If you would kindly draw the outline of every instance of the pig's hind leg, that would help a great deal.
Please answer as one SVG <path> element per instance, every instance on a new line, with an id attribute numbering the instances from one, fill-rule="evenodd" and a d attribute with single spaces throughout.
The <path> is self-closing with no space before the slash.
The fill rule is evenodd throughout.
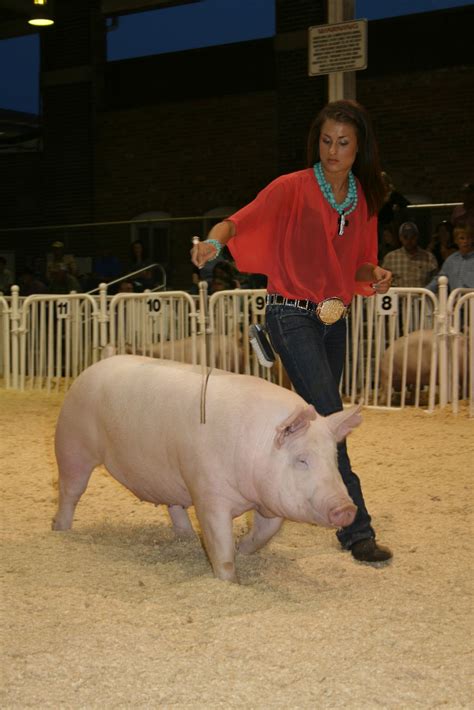
<path id="1" fill-rule="evenodd" d="M 63 531 L 71 529 L 75 509 L 80 498 L 86 489 L 89 480 L 93 470 L 99 462 L 92 460 L 90 456 L 84 455 L 84 452 L 76 452 L 57 449 L 56 455 L 59 473 L 59 491 L 58 508 L 52 523 L 52 529 L 58 531 Z"/>
<path id="2" fill-rule="evenodd" d="M 168 508 L 168 512 L 170 516 L 175 534 L 179 538 L 187 538 L 196 536 L 193 528 L 186 508 L 179 505 L 170 505 Z"/>
<path id="3" fill-rule="evenodd" d="M 263 516 L 256 511 L 254 511 L 253 525 L 247 534 L 240 539 L 237 546 L 239 552 L 246 555 L 251 554 L 264 546 L 280 528 L 283 522 L 283 518 L 277 517 L 267 518 Z"/>

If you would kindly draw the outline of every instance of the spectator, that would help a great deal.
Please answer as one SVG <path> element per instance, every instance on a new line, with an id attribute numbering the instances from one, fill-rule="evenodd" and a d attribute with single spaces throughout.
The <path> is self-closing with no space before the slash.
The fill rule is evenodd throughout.
<path id="1" fill-rule="evenodd" d="M 125 279 L 118 284 L 118 293 L 133 293 L 135 292 L 135 288 L 134 284 L 132 280 Z"/>
<path id="2" fill-rule="evenodd" d="M 455 226 L 466 226 L 472 233 L 474 229 L 474 184 L 465 184 L 461 189 L 463 204 L 454 208 L 451 217 L 451 223 Z"/>
<path id="3" fill-rule="evenodd" d="M 435 230 L 427 247 L 427 250 L 434 254 L 439 266 L 440 267 L 447 257 L 456 251 L 456 246 L 453 239 L 453 226 L 449 221 L 444 220 L 437 225 Z"/>
<path id="4" fill-rule="evenodd" d="M 406 216 L 406 206 L 410 204 L 409 200 L 396 189 L 390 177 L 386 172 L 381 172 L 382 178 L 386 191 L 385 200 L 378 214 L 378 222 L 380 233 L 385 225 L 391 225 L 396 228 L 396 225 L 400 223 Z"/>
<path id="5" fill-rule="evenodd" d="M 197 268 L 193 273 L 193 282 L 198 286 L 199 282 L 205 281 L 207 282 L 209 291 L 210 291 L 211 287 L 214 264 L 208 262 L 201 268 Z M 197 289 L 196 293 L 199 291 Z"/>
<path id="6" fill-rule="evenodd" d="M 211 282 L 210 293 L 214 293 L 216 292 L 234 289 L 236 287 L 226 279 L 217 277 L 213 277 Z"/>
<path id="7" fill-rule="evenodd" d="M 156 281 L 153 275 L 153 269 L 145 269 L 143 267 L 151 266 L 152 261 L 148 259 L 145 246 L 141 240 L 138 239 L 132 242 L 131 247 L 130 259 L 127 266 L 127 272 L 132 273 L 141 269 L 145 270 L 133 277 L 135 282 L 141 291 L 152 288 L 156 285 Z"/>
<path id="8" fill-rule="evenodd" d="M 46 272 L 46 262 L 44 257 L 37 257 L 32 258 L 29 262 L 29 268 L 31 268 L 35 278 L 45 284 L 47 283 Z"/>
<path id="9" fill-rule="evenodd" d="M 378 258 L 379 262 L 382 262 L 386 255 L 390 252 L 400 247 L 400 243 L 397 237 L 391 224 L 386 224 L 382 229 L 381 236 L 379 241 L 378 254 Z"/>
<path id="10" fill-rule="evenodd" d="M 12 272 L 6 267 L 7 263 L 5 257 L 0 256 L 0 292 L 4 295 L 9 295 L 11 286 L 13 285 L 14 279 Z"/>
<path id="11" fill-rule="evenodd" d="M 254 289 L 265 289 L 267 286 L 267 276 L 263 274 L 259 274 L 257 273 L 253 274 L 249 273 L 249 274 L 244 275 L 244 280 L 242 284 L 243 288 Z"/>
<path id="12" fill-rule="evenodd" d="M 214 278 L 215 270 L 218 269 L 217 276 L 218 280 L 236 281 L 238 285 L 228 285 L 227 288 L 240 288 L 241 275 L 236 268 L 231 255 L 228 249 L 224 248 L 221 253 L 219 260 L 208 262 L 200 269 L 195 268 L 193 271 L 193 283 L 197 294 L 198 290 L 198 285 L 200 281 L 207 281 L 209 293 L 212 293 L 212 282 Z M 219 267 L 222 267 L 220 274 Z"/>
<path id="13" fill-rule="evenodd" d="M 473 233 L 464 228 L 458 228 L 454 230 L 454 237 L 458 250 L 447 258 L 443 264 L 439 272 L 426 287 L 435 293 L 438 291 L 438 277 L 445 275 L 448 279 L 448 287 L 450 291 L 457 288 L 474 288 L 474 240 Z"/>
<path id="14" fill-rule="evenodd" d="M 51 251 L 47 256 L 46 277 L 48 282 L 50 281 L 52 272 L 58 270 L 61 265 L 65 266 L 67 272 L 77 280 L 78 272 L 77 265 L 73 255 L 64 253 L 64 243 L 60 241 L 56 241 L 51 244 Z"/>
<path id="15" fill-rule="evenodd" d="M 399 238 L 402 246 L 386 255 L 383 261 L 383 267 L 393 272 L 393 286 L 404 287 L 424 287 L 431 279 L 438 269 L 435 257 L 429 252 L 418 247 L 419 231 L 417 225 L 413 222 L 404 222 L 399 228 Z"/>
<path id="16" fill-rule="evenodd" d="M 23 271 L 19 279 L 20 295 L 26 297 L 30 295 L 47 293 L 48 291 L 46 284 L 39 279 L 35 274 L 34 270 L 28 267 L 23 270 Z"/>
<path id="17" fill-rule="evenodd" d="M 233 264 L 227 261 L 223 260 L 218 262 L 213 266 L 212 277 L 213 280 L 217 279 L 226 283 L 228 289 L 240 288 L 239 273 Z"/>
<path id="18" fill-rule="evenodd" d="M 102 282 L 108 283 L 108 282 L 117 278 L 123 273 L 123 269 L 119 259 L 112 252 L 110 248 L 103 248 L 97 257 L 94 258 L 93 263 L 93 273 L 94 279 L 98 284 Z"/>
<path id="19" fill-rule="evenodd" d="M 81 290 L 79 280 L 69 272 L 67 266 L 63 263 L 58 263 L 54 269 L 50 271 L 50 277 L 47 292 L 51 294 L 66 294 L 72 291 L 78 292 Z"/>
<path id="20" fill-rule="evenodd" d="M 199 283 L 201 280 L 200 275 L 200 271 L 197 267 L 193 265 L 192 272 L 192 278 L 191 276 L 192 282 L 190 287 L 188 290 L 189 293 L 196 296 L 199 292 Z"/>

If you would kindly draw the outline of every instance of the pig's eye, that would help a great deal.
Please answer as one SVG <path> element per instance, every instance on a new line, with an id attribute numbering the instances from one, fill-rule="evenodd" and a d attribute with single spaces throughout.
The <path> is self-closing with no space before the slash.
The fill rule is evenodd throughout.
<path id="1" fill-rule="evenodd" d="M 301 456 L 298 456 L 295 461 L 295 464 L 297 468 L 302 469 L 307 469 L 308 467 L 308 461 L 305 457 Z"/>

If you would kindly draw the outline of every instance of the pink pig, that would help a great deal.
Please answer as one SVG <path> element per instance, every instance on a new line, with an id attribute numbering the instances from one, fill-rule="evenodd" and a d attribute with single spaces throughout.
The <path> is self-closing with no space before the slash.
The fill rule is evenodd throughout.
<path id="1" fill-rule="evenodd" d="M 358 408 L 338 412 L 327 417 L 320 416 L 296 394 L 262 379 L 213 369 L 206 384 L 201 367 L 133 355 L 120 355 L 103 360 L 86 369 L 76 380 L 67 394 L 58 419 L 55 444 L 59 473 L 59 505 L 53 524 L 55 531 L 71 528 L 75 508 L 95 467 L 102 463 L 112 475 L 142 500 L 167 505 L 175 532 L 182 535 L 194 534 L 186 509 L 193 504 L 202 531 L 204 542 L 215 576 L 223 580 L 237 581 L 232 519 L 250 510 L 254 511 L 253 528 L 239 541 L 238 550 L 247 555 L 261 548 L 279 529 L 284 519 L 340 527 L 350 525 L 357 511 L 338 472 L 336 446 L 361 420 Z"/>

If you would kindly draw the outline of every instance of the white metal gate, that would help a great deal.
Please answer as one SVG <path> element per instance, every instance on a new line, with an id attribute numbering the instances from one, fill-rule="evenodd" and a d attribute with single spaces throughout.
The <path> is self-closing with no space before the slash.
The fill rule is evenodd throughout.
<path id="1" fill-rule="evenodd" d="M 106 346 L 111 345 L 116 353 L 129 352 L 193 363 L 264 377 L 284 386 L 291 386 L 279 359 L 270 370 L 261 366 L 249 343 L 249 325 L 264 322 L 265 290 L 235 290 L 219 292 L 207 298 L 207 285 L 202 283 L 198 298 L 181 291 L 171 292 L 125 293 L 109 298 L 104 287 L 99 294 L 37 295 L 21 299 L 14 285 L 11 298 L 0 297 L 0 372 L 5 387 L 57 389 L 68 384 L 86 367 L 100 358 Z M 400 408 L 410 405 L 431 410 L 452 401 L 453 411 L 460 412 L 460 400 L 468 400 L 470 416 L 474 416 L 473 372 L 474 368 L 474 290 L 458 289 L 448 296 L 446 277 L 440 277 L 438 297 L 425 289 L 391 289 L 387 295 L 371 298 L 355 297 L 348 320 L 347 352 L 341 392 L 345 401 L 363 401 L 367 406 Z"/>
<path id="2" fill-rule="evenodd" d="M 198 315 L 194 299 L 187 293 L 180 291 L 173 292 L 154 292 L 134 294 L 118 294 L 111 298 L 108 310 L 108 327 L 107 343 L 113 346 L 118 353 L 140 354 L 191 363 L 202 361 L 202 354 L 198 348 L 200 344 L 197 337 Z"/>
<path id="3" fill-rule="evenodd" d="M 11 311 L 11 378 L 12 386 L 23 389 L 27 386 L 31 388 L 59 389 L 60 385 L 67 387 L 84 369 L 96 361 L 99 356 L 98 326 L 99 322 L 97 305 L 94 299 L 86 294 L 50 295 L 33 295 L 24 299 L 20 310 L 17 295 L 13 293 Z"/>

